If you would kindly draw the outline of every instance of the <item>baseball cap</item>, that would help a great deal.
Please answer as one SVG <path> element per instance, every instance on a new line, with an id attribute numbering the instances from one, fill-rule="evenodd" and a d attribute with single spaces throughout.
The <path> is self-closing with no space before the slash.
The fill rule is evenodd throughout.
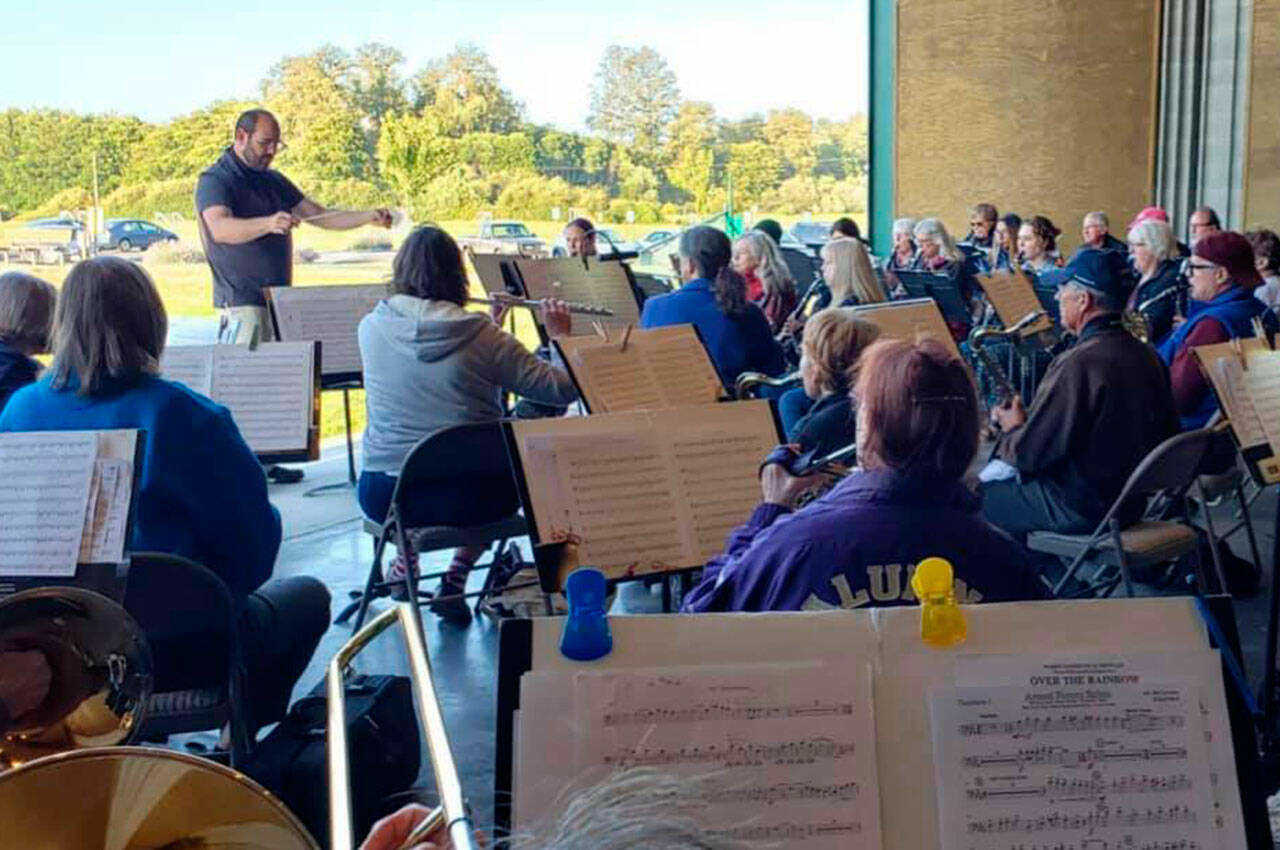
<path id="1" fill-rule="evenodd" d="M 1168 223 L 1168 216 L 1165 210 L 1161 207 L 1152 205 L 1143 208 L 1133 219 L 1129 224 L 1129 229 L 1131 229 L 1139 223 L 1148 220 L 1154 220 Z"/>
<path id="2" fill-rule="evenodd" d="M 1124 253 L 1116 251 L 1103 251 L 1090 248 L 1078 251 L 1065 268 L 1065 274 L 1059 285 L 1072 282 L 1090 289 L 1119 298 L 1125 298 L 1132 288 L 1134 281 Z"/>
<path id="3" fill-rule="evenodd" d="M 1234 283 L 1246 289 L 1252 289 L 1262 285 L 1263 281 L 1256 268 L 1254 253 L 1251 245 L 1243 235 L 1232 231 L 1220 231 L 1200 237 L 1196 242 L 1193 251 L 1194 255 L 1226 269 Z"/>

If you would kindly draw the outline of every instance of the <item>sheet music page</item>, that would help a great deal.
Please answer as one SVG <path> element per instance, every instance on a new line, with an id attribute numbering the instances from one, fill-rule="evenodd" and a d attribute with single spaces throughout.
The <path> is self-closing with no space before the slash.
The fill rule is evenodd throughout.
<path id="1" fill-rule="evenodd" d="M 95 462 L 92 486 L 92 494 L 78 556 L 79 563 L 120 563 L 124 561 L 128 513 L 131 498 L 133 461 L 106 459 Z"/>
<path id="2" fill-rule="evenodd" d="M 578 314 L 573 317 L 571 335 L 577 336 L 594 333 L 592 326 L 593 319 L 610 328 L 625 328 L 626 324 L 639 325 L 639 310 L 625 270 L 620 262 L 589 259 L 585 268 L 581 258 L 516 259 L 515 263 L 524 282 L 528 297 L 532 299 L 553 298 L 607 308 L 613 311 L 614 316 L 602 317 Z"/>
<path id="3" fill-rule="evenodd" d="M 959 350 L 938 306 L 932 299 L 913 299 L 909 300 L 857 306 L 849 308 L 858 316 L 872 322 L 878 326 L 882 335 L 888 338 L 905 340 L 914 343 L 926 338 L 931 338 L 945 345 L 955 357 L 960 358 Z"/>
<path id="4" fill-rule="evenodd" d="M 653 767 L 676 776 L 700 780 L 691 786 L 699 817 L 711 832 L 751 845 L 879 850 L 881 843 L 870 664 L 841 665 L 801 664 L 673 668 L 578 674 L 575 684 L 575 773 L 580 783 L 598 782 L 611 772 L 637 766 Z"/>
<path id="5" fill-rule="evenodd" d="M 252 450 L 257 453 L 300 451 L 307 449 L 314 398 L 314 346 L 309 342 L 266 343 L 251 351 L 247 346 L 222 345 L 216 347 L 212 398 L 229 409 L 243 437 Z"/>
<path id="6" fill-rule="evenodd" d="M 722 549 L 729 530 L 745 521 L 759 499 L 758 465 L 779 440 L 768 401 L 750 401 L 645 412 L 616 413 L 551 420 L 518 421 L 513 425 L 539 537 L 544 542 L 570 539 L 579 543 L 579 562 L 601 569 L 611 576 L 630 575 L 664 569 L 698 566 Z"/>
<path id="7" fill-rule="evenodd" d="M 930 695 L 943 850 L 1017 850 L 1024 847 L 1086 847 L 1090 846 L 1207 847 L 1216 845 L 1214 800 L 1205 725 L 1199 689 L 1193 682 L 1171 680 L 1143 664 L 1141 656 L 1083 659 L 1012 657 L 977 660 L 968 673 L 957 670 L 957 687 L 937 689 Z"/>
<path id="8" fill-rule="evenodd" d="M 1241 445 L 1246 448 L 1268 444 L 1269 440 L 1245 380 L 1245 372 L 1236 358 L 1232 356 L 1216 359 L 1210 368 L 1215 389 L 1220 391 L 1219 399 L 1223 401 L 1224 411 Z"/>
<path id="9" fill-rule="evenodd" d="M 193 391 L 207 397 L 212 397 L 213 359 L 213 345 L 172 346 L 165 348 L 160 365 L 162 378 L 183 384 Z"/>
<path id="10" fill-rule="evenodd" d="M 1043 311 L 1042 306 L 1031 284 L 1025 277 L 1005 271 L 998 271 L 988 275 L 978 275 L 977 278 L 1005 328 L 1010 328 L 1029 314 Z M 1032 334 L 1046 329 L 1052 325 L 1052 319 L 1046 315 L 1039 319 L 1022 332 L 1026 334 Z"/>
<path id="11" fill-rule="evenodd" d="M 719 378 L 692 324 L 650 329 L 632 329 L 626 351 L 622 351 L 620 338 L 608 343 L 596 337 L 568 337 L 558 341 L 569 365 L 582 388 L 593 413 L 663 408 L 699 404 L 715 403 L 723 391 Z"/>
<path id="12" fill-rule="evenodd" d="M 1247 369 L 1242 371 L 1246 394 L 1252 402 L 1262 430 L 1274 454 L 1280 453 L 1280 352 L 1252 350 L 1247 353 Z"/>
<path id="13" fill-rule="evenodd" d="M 0 434 L 0 479 L 6 483 L 0 490 L 0 574 L 7 577 L 74 576 L 86 521 L 98 441 L 96 431 L 65 431 L 61 432 L 33 432 Z"/>
<path id="14" fill-rule="evenodd" d="M 358 324 L 387 294 L 386 284 L 357 284 L 296 287 L 270 287 L 270 299 L 278 322 L 280 340 L 286 342 L 304 342 L 318 340 L 322 342 L 322 368 L 325 375 L 362 372 L 357 335 Z"/>
<path id="15" fill-rule="evenodd" d="M 491 253 L 478 253 L 467 250 L 466 254 L 484 291 L 489 295 L 498 294 L 509 294 L 503 277 L 501 265 L 503 261 L 511 261 L 515 259 L 514 255 Z"/>

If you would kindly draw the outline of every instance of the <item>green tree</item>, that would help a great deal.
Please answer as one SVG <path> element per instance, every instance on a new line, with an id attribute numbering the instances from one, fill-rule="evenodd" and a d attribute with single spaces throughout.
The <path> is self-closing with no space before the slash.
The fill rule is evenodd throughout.
<path id="1" fill-rule="evenodd" d="M 146 125 L 135 117 L 107 115 L 84 115 L 48 109 L 26 110 L 10 109 L 0 115 L 0 204 L 13 211 L 31 209 L 65 189 L 91 190 L 94 156 L 96 152 L 100 191 L 105 194 L 119 185 L 135 146 L 145 135 Z"/>
<path id="2" fill-rule="evenodd" d="M 665 128 L 675 118 L 679 104 L 679 92 L 675 75 L 661 56 L 650 47 L 630 48 L 611 44 L 606 50 L 598 68 L 592 89 L 588 125 L 614 143 L 628 147 L 634 162 L 653 168 L 660 165 Z"/>
<path id="3" fill-rule="evenodd" d="M 390 114 L 384 122 L 379 139 L 378 158 L 381 174 L 405 202 L 421 193 L 427 184 L 454 166 L 460 164 L 458 142 L 442 134 L 433 115 Z"/>
<path id="4" fill-rule="evenodd" d="M 732 179 L 736 202 L 743 207 L 759 203 L 767 192 L 778 184 L 783 165 L 779 154 L 767 143 L 760 141 L 752 141 L 729 145 L 726 167 L 727 174 Z"/>
<path id="5" fill-rule="evenodd" d="M 351 66 L 346 53 L 330 45 L 303 56 L 287 57 L 274 66 L 263 83 L 264 100 L 280 121 L 282 137 L 288 146 L 278 157 L 277 166 L 298 179 L 338 180 L 371 177 L 373 169 L 361 124 L 362 114 L 353 102 L 351 92 L 344 84 Z"/>
<path id="6" fill-rule="evenodd" d="M 458 160 L 485 175 L 501 172 L 533 171 L 535 166 L 535 150 L 532 140 L 523 133 L 470 133 L 457 140 Z"/>
<path id="7" fill-rule="evenodd" d="M 666 151 L 666 176 L 669 183 L 689 197 L 698 211 L 706 211 L 714 174 L 716 129 L 714 111 L 710 104 L 698 102 L 687 102 L 682 104 L 676 117 L 669 127 Z"/>
<path id="8" fill-rule="evenodd" d="M 784 165 L 784 177 L 811 175 L 817 162 L 817 146 L 815 142 L 813 120 L 797 108 L 771 111 L 762 129 L 763 139 L 779 153 Z"/>
<path id="9" fill-rule="evenodd" d="M 406 59 L 399 50 L 383 44 L 371 43 L 358 47 L 348 66 L 346 77 L 346 84 L 352 95 L 352 102 L 367 120 L 371 135 L 371 150 L 376 149 L 376 135 L 387 114 L 406 111 L 409 105 L 405 84 L 400 71 Z"/>
<path id="10" fill-rule="evenodd" d="M 473 45 L 461 45 L 443 59 L 432 62 L 414 78 L 415 109 L 434 114 L 443 135 L 456 137 L 475 132 L 506 133 L 519 130 L 524 107 L 501 84 L 496 70 L 485 53 Z"/>
<path id="11" fill-rule="evenodd" d="M 758 115 L 753 115 L 736 121 L 726 120 L 721 121 L 718 128 L 720 141 L 724 144 L 734 144 L 762 140 L 765 123 L 764 119 Z"/>
<path id="12" fill-rule="evenodd" d="M 232 141 L 235 122 L 239 115 L 255 104 L 242 101 L 221 101 L 163 124 L 149 126 L 143 136 L 130 152 L 129 163 L 122 180 L 127 184 L 178 179 L 195 179 L 198 174 L 214 162 Z"/>

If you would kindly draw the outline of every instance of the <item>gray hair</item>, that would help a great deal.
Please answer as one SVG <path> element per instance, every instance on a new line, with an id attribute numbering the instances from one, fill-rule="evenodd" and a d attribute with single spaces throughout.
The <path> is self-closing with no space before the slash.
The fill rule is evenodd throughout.
<path id="1" fill-rule="evenodd" d="M 937 241 L 941 246 L 941 254 L 951 260 L 957 262 L 963 261 L 963 257 L 949 233 L 939 218 L 923 218 L 914 225 L 913 234 L 917 243 L 923 238 Z"/>
<path id="2" fill-rule="evenodd" d="M 634 768 L 619 772 L 561 802 L 559 817 L 525 834 L 514 835 L 509 846 L 512 850 L 745 850 L 746 844 L 732 837 L 708 830 L 699 817 L 701 807 L 698 786 L 708 782 L 705 778 L 679 778 L 657 772 L 650 768 Z"/>
<path id="3" fill-rule="evenodd" d="M 1101 211 L 1093 211 L 1088 213 L 1084 216 L 1083 223 L 1087 225 L 1091 220 L 1109 229 L 1110 226 L 1109 219 L 1106 213 Z"/>
<path id="4" fill-rule="evenodd" d="M 131 381 L 145 375 L 157 375 L 167 332 L 167 318 L 163 304 L 152 280 L 140 265 L 116 257 L 104 256 L 79 262 L 68 274 L 58 301 L 55 328 L 55 357 L 51 367 L 52 385 L 55 389 L 70 387 L 82 395 L 91 395 L 101 390 L 109 379 Z"/>
<path id="5" fill-rule="evenodd" d="M 1120 313 L 1125 309 L 1126 300 L 1123 296 L 1115 295 L 1083 285 L 1077 281 L 1072 280 L 1063 284 L 1063 288 L 1072 288 L 1089 296 L 1095 308 L 1105 313 Z"/>
<path id="6" fill-rule="evenodd" d="M 1175 258 L 1177 251 L 1177 244 L 1171 227 L 1168 223 L 1149 219 L 1138 223 L 1128 231 L 1127 238 L 1129 243 L 1142 243 L 1151 249 L 1158 262 Z"/>
<path id="7" fill-rule="evenodd" d="M 913 234 L 916 226 L 916 220 L 908 217 L 895 219 L 892 226 L 892 234 L 895 236 L 900 233 Z"/>
<path id="8" fill-rule="evenodd" d="M 9 272 L 0 275 L 0 340 L 13 346 L 33 352 L 42 352 L 48 350 L 52 331 L 57 294 L 55 288 L 44 280 L 22 272 Z"/>
<path id="9" fill-rule="evenodd" d="M 734 246 L 744 245 L 756 259 L 758 263 L 756 274 L 760 279 L 766 295 L 782 292 L 794 291 L 795 283 L 783 258 L 780 249 L 770 236 L 760 231 L 748 231 L 738 238 Z"/>

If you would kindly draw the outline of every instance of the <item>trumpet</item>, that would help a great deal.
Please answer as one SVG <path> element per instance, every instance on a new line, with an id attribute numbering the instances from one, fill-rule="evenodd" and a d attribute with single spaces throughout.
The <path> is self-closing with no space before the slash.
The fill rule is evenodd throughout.
<path id="1" fill-rule="evenodd" d="M 533 310 L 540 309 L 548 299 L 527 299 L 514 296 L 494 298 L 481 298 L 471 297 L 467 299 L 469 303 L 509 307 L 522 307 Z M 611 309 L 605 307 L 575 302 L 564 302 L 569 313 L 607 317 L 615 316 L 615 312 Z"/>

